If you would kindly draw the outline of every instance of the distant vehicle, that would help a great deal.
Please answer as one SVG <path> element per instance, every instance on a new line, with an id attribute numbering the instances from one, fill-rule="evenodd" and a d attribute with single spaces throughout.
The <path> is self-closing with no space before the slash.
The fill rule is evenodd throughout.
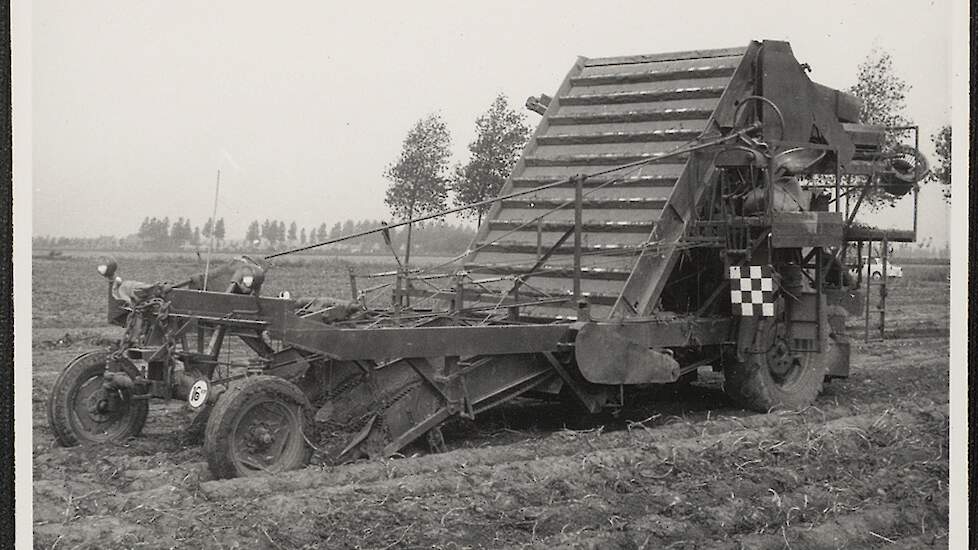
<path id="1" fill-rule="evenodd" d="M 872 262 L 867 262 L 867 258 L 863 257 L 862 278 L 870 278 L 873 280 L 882 280 L 884 270 L 881 258 L 877 257 L 873 258 Z M 887 262 L 886 273 L 888 278 L 903 278 L 902 267 L 896 265 L 891 262 Z M 855 276 L 859 271 L 857 267 L 854 267 L 849 270 Z"/>

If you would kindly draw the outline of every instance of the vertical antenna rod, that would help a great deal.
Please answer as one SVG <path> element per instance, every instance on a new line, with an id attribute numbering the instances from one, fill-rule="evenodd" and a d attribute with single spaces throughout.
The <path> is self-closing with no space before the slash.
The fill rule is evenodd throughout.
<path id="1" fill-rule="evenodd" d="M 211 231 L 209 247 L 205 265 L 205 269 L 203 281 L 203 286 L 202 290 L 206 290 L 207 288 L 208 275 L 211 258 L 214 248 L 214 243 L 217 223 L 216 216 L 218 201 L 220 181 L 220 169 L 218 169 L 215 191 L 214 201 L 211 220 Z"/>

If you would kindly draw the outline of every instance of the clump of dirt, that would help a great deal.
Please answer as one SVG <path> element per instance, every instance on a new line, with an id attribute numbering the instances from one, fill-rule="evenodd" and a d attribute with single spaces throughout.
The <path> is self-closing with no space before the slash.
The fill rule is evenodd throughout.
<path id="1" fill-rule="evenodd" d="M 82 347 L 86 349 L 97 348 L 104 348 L 117 345 L 118 337 L 111 337 L 104 334 L 92 331 L 81 331 L 79 332 L 65 332 L 62 336 L 38 341 L 34 343 L 34 348 L 41 349 L 71 348 L 75 346 Z"/>

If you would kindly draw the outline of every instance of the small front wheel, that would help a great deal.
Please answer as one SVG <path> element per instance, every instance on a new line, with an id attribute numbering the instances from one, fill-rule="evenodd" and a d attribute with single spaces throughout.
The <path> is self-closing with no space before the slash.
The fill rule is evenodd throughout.
<path id="1" fill-rule="evenodd" d="M 882 279 L 882 275 L 880 271 L 876 271 L 872 273 L 872 278 L 874 281 L 878 281 Z"/>
<path id="2" fill-rule="evenodd" d="M 100 350 L 84 354 L 70 361 L 54 383 L 48 399 L 47 408 L 48 422 L 58 443 L 63 446 L 72 446 L 85 443 L 118 442 L 139 434 L 144 424 L 148 413 L 148 401 L 144 399 L 134 399 L 130 390 L 120 388 L 108 389 L 104 383 L 104 373 L 108 370 L 120 371 L 133 379 L 139 376 L 139 371 L 132 363 L 122 358 L 112 358 L 108 351 Z"/>
<path id="3" fill-rule="evenodd" d="M 221 396 L 210 415 L 205 432 L 204 450 L 211 472 L 218 478 L 247 477 L 301 468 L 308 462 L 311 450 L 303 434 L 305 412 L 308 402 L 305 396 L 297 386 L 279 377 L 260 375 L 247 378 Z"/>

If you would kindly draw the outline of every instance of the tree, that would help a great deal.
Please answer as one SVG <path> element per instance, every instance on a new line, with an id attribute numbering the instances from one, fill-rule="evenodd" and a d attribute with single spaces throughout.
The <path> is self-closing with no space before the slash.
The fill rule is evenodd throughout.
<path id="1" fill-rule="evenodd" d="M 875 48 L 858 67 L 857 83 L 847 91 L 863 101 L 860 114 L 861 123 L 886 127 L 907 126 L 913 123 L 904 113 L 906 109 L 906 95 L 911 87 L 894 72 L 892 58 L 888 52 Z M 864 202 L 875 210 L 884 205 L 892 205 L 895 201 L 894 197 L 881 191 L 878 187 L 874 187 L 865 195 Z M 884 148 L 891 148 L 899 142 L 899 134 L 888 135 L 883 144 Z"/>
<path id="2" fill-rule="evenodd" d="M 931 138 L 934 145 L 936 154 L 938 158 L 938 165 L 929 173 L 928 180 L 941 184 L 944 200 L 950 204 L 951 194 L 951 129 L 950 125 L 945 125 L 936 133 Z"/>
<path id="3" fill-rule="evenodd" d="M 269 223 L 267 233 L 265 236 L 270 243 L 276 243 L 280 240 L 279 231 L 279 226 L 277 220 L 271 220 Z"/>
<path id="4" fill-rule="evenodd" d="M 164 247 L 169 245 L 169 229 L 171 223 L 167 215 L 160 223 L 158 227 L 158 232 L 159 238 Z"/>
<path id="5" fill-rule="evenodd" d="M 169 235 L 169 239 L 172 244 L 179 246 L 180 242 L 183 223 L 183 219 L 181 216 L 178 220 L 174 221 L 170 229 Z"/>
<path id="6" fill-rule="evenodd" d="M 223 218 L 219 218 L 216 223 L 214 229 L 214 234 L 215 238 L 219 241 L 223 241 L 225 234 L 225 223 Z"/>
<path id="7" fill-rule="evenodd" d="M 307 241 L 307 237 L 306 228 L 303 227 L 300 232 L 299 240 L 300 244 L 301 245 L 305 245 Z"/>
<path id="8" fill-rule="evenodd" d="M 205 238 L 209 239 L 211 235 L 213 228 L 213 218 L 208 218 L 204 225 L 202 230 L 202 234 Z"/>
<path id="9" fill-rule="evenodd" d="M 287 237 L 290 242 L 293 242 L 297 240 L 297 234 L 298 228 L 296 222 L 292 221 L 288 229 L 288 237 Z"/>
<path id="10" fill-rule="evenodd" d="M 246 234 L 245 238 L 246 242 L 250 245 L 259 240 L 261 236 L 261 231 L 260 226 L 258 221 L 252 221 L 249 225 Z"/>
<path id="11" fill-rule="evenodd" d="M 150 236 L 152 231 L 152 221 L 149 217 L 145 217 L 137 232 L 137 236 L 144 242 L 150 240 Z"/>
<path id="12" fill-rule="evenodd" d="M 190 222 L 189 217 L 183 221 L 181 227 L 180 236 L 182 244 L 189 243 L 193 240 L 193 229 Z"/>
<path id="13" fill-rule="evenodd" d="M 180 246 L 192 240 L 193 234 L 191 229 L 189 219 L 185 220 L 181 217 L 175 222 L 174 222 L 170 230 L 170 241 L 173 246 Z"/>
<path id="14" fill-rule="evenodd" d="M 906 94 L 911 87 L 894 73 L 892 58 L 889 53 L 875 48 L 858 67 L 857 83 L 848 91 L 863 101 L 860 116 L 862 123 L 883 126 L 901 126 L 910 124 L 910 120 L 904 115 Z"/>
<path id="15" fill-rule="evenodd" d="M 167 247 L 170 241 L 169 228 L 169 221 L 167 217 L 162 220 L 153 217 L 144 219 L 136 236 L 142 238 L 145 248 L 156 249 Z"/>
<path id="16" fill-rule="evenodd" d="M 193 232 L 193 236 L 191 242 L 191 244 L 195 246 L 199 246 L 201 242 L 201 231 L 199 226 L 195 226 Z"/>
<path id="17" fill-rule="evenodd" d="M 468 146 L 471 156 L 468 164 L 455 166 L 451 186 L 454 193 L 454 202 L 456 206 L 480 202 L 497 195 L 511 172 L 529 136 L 529 128 L 522 113 L 511 108 L 505 95 L 500 93 L 485 113 L 476 119 L 476 137 Z M 477 217 L 479 225 L 489 206 L 485 206 L 464 211 L 462 215 Z"/>
<path id="18" fill-rule="evenodd" d="M 409 131 L 403 143 L 400 157 L 385 170 L 385 177 L 391 181 L 386 193 L 385 202 L 390 208 L 394 216 L 406 219 L 435 212 L 445 208 L 448 189 L 448 179 L 446 175 L 449 165 L 451 139 L 446 125 L 439 115 L 431 114 L 417 122 Z M 405 265 L 409 264 L 410 257 L 412 225 L 408 225 L 405 258 Z"/>

